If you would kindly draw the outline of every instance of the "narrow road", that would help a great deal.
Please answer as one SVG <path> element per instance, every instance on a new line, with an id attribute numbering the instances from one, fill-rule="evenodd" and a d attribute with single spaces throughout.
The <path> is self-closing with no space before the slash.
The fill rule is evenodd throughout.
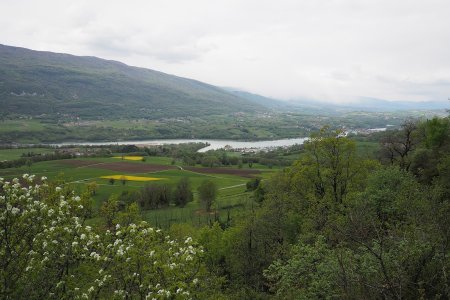
<path id="1" fill-rule="evenodd" d="M 242 186 L 244 186 L 247 184 L 237 184 L 239 185 L 235 185 L 221 188 L 219 190 L 229 189 Z"/>

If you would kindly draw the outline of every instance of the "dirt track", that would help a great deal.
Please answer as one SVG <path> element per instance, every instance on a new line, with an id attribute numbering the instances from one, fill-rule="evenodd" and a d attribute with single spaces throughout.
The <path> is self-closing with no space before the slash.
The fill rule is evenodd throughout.
<path id="1" fill-rule="evenodd" d="M 68 160 L 63 160 L 59 161 L 61 164 L 68 165 L 75 167 L 84 167 L 90 165 L 98 164 L 102 162 L 96 161 L 86 160 L 82 160 L 66 159 Z"/>
<path id="2" fill-rule="evenodd" d="M 254 175 L 262 173 L 258 170 L 241 169 L 223 168 L 206 168 L 188 167 L 184 167 L 184 169 L 194 172 L 202 173 L 207 174 L 222 174 L 233 175 L 250 178 L 256 176 Z"/>
<path id="3" fill-rule="evenodd" d="M 141 163 L 122 162 L 104 163 L 95 161 L 75 160 L 68 160 L 66 161 L 62 161 L 62 163 L 76 167 L 86 167 L 99 169 L 103 169 L 121 172 L 139 173 L 160 171 L 172 169 L 176 169 L 176 167 L 174 166 L 160 165 Z"/>
<path id="4" fill-rule="evenodd" d="M 102 169 L 110 170 L 120 172 L 138 173 L 153 172 L 172 169 L 176 169 L 179 167 L 173 166 L 142 163 L 124 162 L 115 162 L 107 163 L 89 160 L 77 160 L 72 159 L 70 160 L 62 160 L 61 163 L 75 167 L 84 167 Z M 258 170 L 226 168 L 216 168 L 194 167 L 184 167 L 185 170 L 206 174 L 219 174 L 232 175 L 250 178 L 255 177 L 255 175 L 262 173 Z"/>

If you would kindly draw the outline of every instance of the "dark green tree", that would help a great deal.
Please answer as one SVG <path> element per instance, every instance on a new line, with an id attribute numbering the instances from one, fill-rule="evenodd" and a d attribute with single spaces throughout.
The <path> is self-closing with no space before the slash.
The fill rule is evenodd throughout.
<path id="1" fill-rule="evenodd" d="M 210 212 L 212 204 L 215 200 L 218 190 L 216 185 L 213 181 L 209 180 L 204 180 L 200 185 L 198 188 L 198 193 L 200 202 L 202 203 L 204 207 L 207 212 Z"/>
<path id="2" fill-rule="evenodd" d="M 257 189 L 261 181 L 261 178 L 254 178 L 252 179 L 246 183 L 246 187 L 247 191 L 253 191 Z"/>
<path id="3" fill-rule="evenodd" d="M 111 195 L 102 205 L 100 210 L 101 214 L 105 219 L 105 224 L 108 229 L 112 229 L 114 225 L 114 221 L 118 212 L 119 212 L 119 204 L 117 200 L 117 196 L 115 195 Z"/>
<path id="4" fill-rule="evenodd" d="M 190 203 L 193 199 L 193 194 L 191 189 L 191 185 L 188 177 L 182 177 L 178 182 L 175 188 L 173 195 L 173 200 L 176 206 L 184 207 L 189 201 Z"/>
<path id="5" fill-rule="evenodd" d="M 392 165 L 397 165 L 401 168 L 408 171 L 410 167 L 411 163 L 411 152 L 415 149 L 418 142 L 417 134 L 418 134 L 417 128 L 418 130 L 417 122 L 410 120 L 406 120 L 402 125 L 400 131 L 389 131 L 380 142 L 381 150 L 381 157 L 382 161 L 386 161 Z"/>

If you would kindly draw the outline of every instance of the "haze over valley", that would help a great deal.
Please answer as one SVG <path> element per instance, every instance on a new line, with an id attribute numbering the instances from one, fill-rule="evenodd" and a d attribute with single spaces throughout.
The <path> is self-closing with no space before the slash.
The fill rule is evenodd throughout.
<path id="1" fill-rule="evenodd" d="M 0 5 L 0 299 L 301 299 L 450 299 L 450 100 L 450 2 L 442 0 L 353 0 L 277 1 L 253 0 L 131 1 L 101 0 L 59 1 L 1 0 Z"/>
<path id="2" fill-rule="evenodd" d="M 193 80 L 162 73 L 158 71 L 128 66 L 122 63 L 93 57 L 82 57 L 65 54 L 37 51 L 22 48 L 0 45 L 0 63 L 2 71 L 0 75 L 1 115 L 5 129 L 0 132 L 3 141 L 43 142 L 82 141 L 118 141 L 126 139 L 177 138 L 212 138 L 253 140 L 303 137 L 327 124 L 352 130 L 385 127 L 389 125 L 398 125 L 406 115 L 419 118 L 445 114 L 445 103 L 435 102 L 390 102 L 368 98 L 367 104 L 335 104 L 313 101 L 294 102 L 274 99 L 240 90 L 219 87 Z"/>

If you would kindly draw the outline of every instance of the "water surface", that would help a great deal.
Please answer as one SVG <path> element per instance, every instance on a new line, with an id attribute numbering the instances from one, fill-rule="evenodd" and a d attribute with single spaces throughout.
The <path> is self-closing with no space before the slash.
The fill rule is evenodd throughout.
<path id="1" fill-rule="evenodd" d="M 210 145 L 199 150 L 199 152 L 205 152 L 209 150 L 213 150 L 222 149 L 229 146 L 234 149 L 239 149 L 243 150 L 248 149 L 261 150 L 274 149 L 272 148 L 292 146 L 296 144 L 302 144 L 308 138 L 295 138 L 293 139 L 267 140 L 265 141 L 246 141 L 226 140 L 204 139 L 164 139 L 152 140 L 130 141 L 104 142 L 69 142 L 54 144 L 55 146 L 78 145 L 140 145 L 144 146 L 173 144 L 194 143 L 206 143 Z"/>

